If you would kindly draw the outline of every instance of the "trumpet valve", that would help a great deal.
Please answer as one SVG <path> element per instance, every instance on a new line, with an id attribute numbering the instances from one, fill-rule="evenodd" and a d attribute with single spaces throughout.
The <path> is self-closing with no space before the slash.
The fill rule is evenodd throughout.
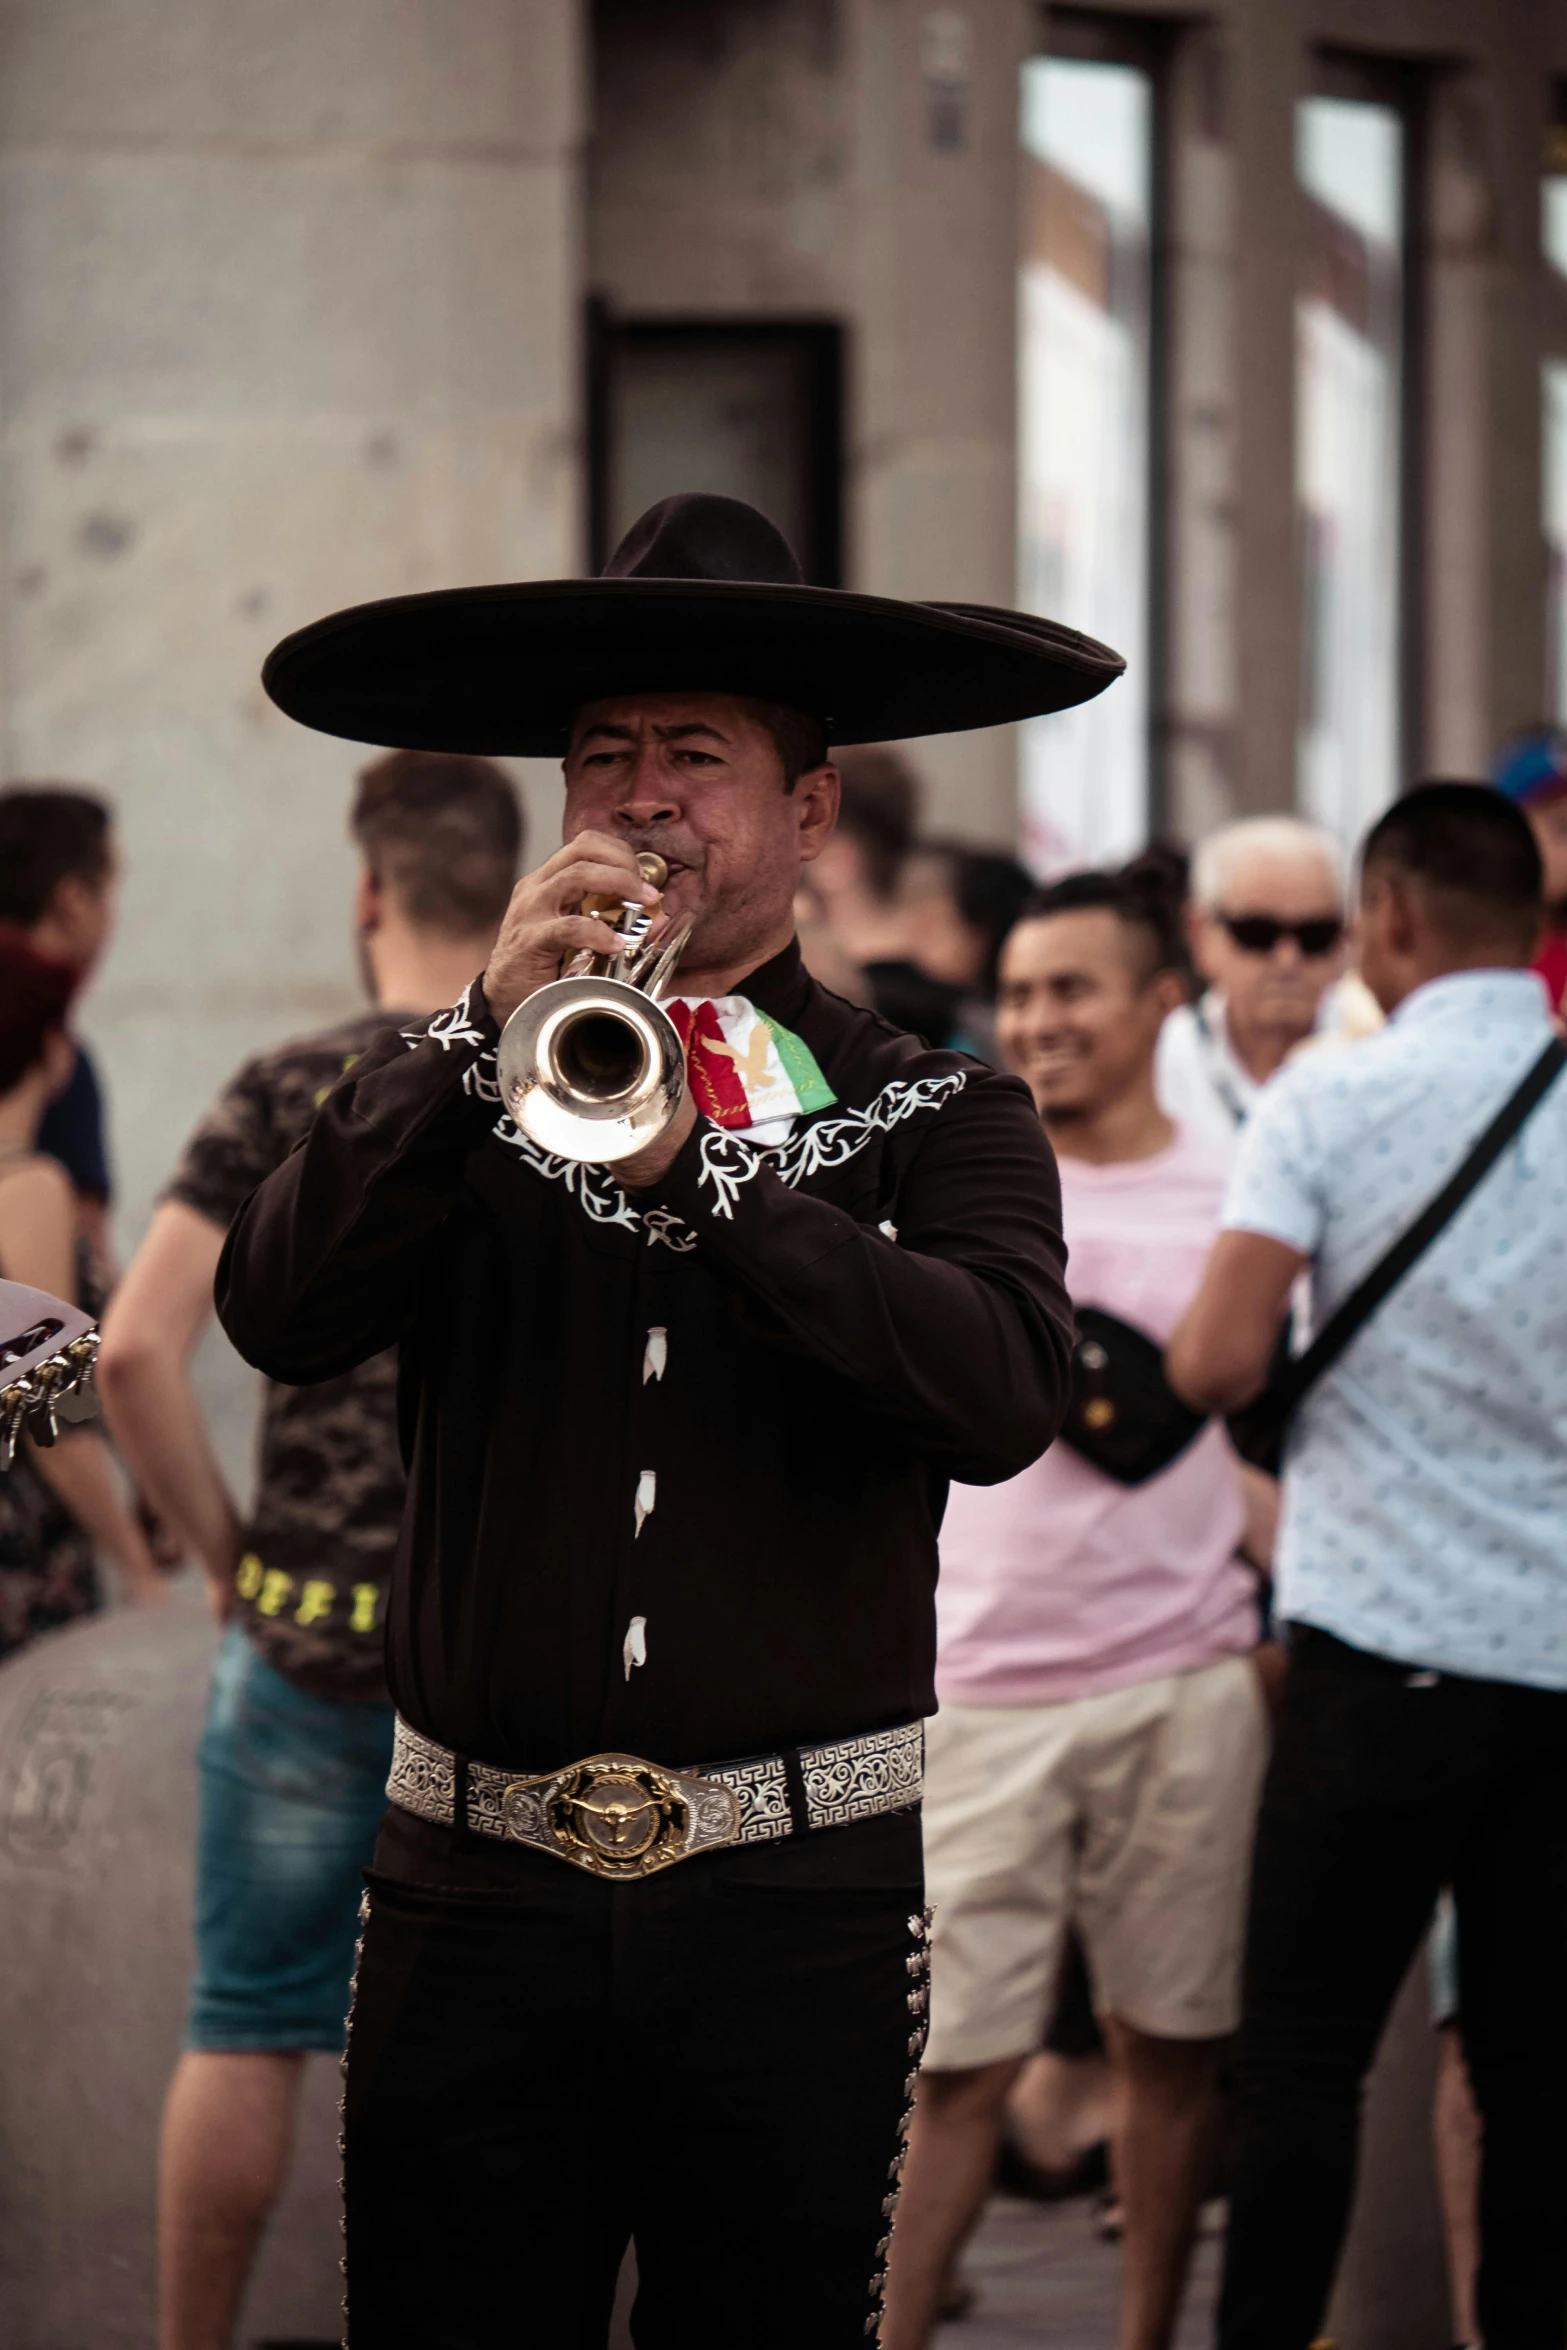
<path id="1" fill-rule="evenodd" d="M 608 922 L 620 940 L 622 956 L 633 954 L 641 947 L 662 909 L 661 897 L 651 905 L 629 898 L 617 899 L 609 893 L 588 893 L 581 902 L 581 913 Z M 652 851 L 637 855 L 636 863 L 646 883 L 661 893 L 668 876 L 667 862 Z"/>
<path id="2" fill-rule="evenodd" d="M 652 913 L 653 909 L 646 908 L 639 900 L 617 899 L 607 893 L 589 893 L 581 901 L 580 910 L 582 914 L 607 921 L 618 930 L 632 917 Z"/>
<path id="3" fill-rule="evenodd" d="M 618 929 L 626 930 L 632 921 L 639 921 L 642 933 L 661 910 L 660 903 L 648 906 L 638 899 L 617 899 L 610 893 L 588 893 L 581 902 L 581 911 L 585 914 L 612 921 Z M 668 868 L 664 859 L 652 852 L 641 852 L 635 860 L 646 884 L 661 893 L 668 878 Z"/>

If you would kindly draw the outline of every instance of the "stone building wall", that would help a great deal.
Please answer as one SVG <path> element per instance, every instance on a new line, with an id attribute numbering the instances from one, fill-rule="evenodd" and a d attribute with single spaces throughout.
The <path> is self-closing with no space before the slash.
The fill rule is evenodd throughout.
<path id="1" fill-rule="evenodd" d="M 360 597 L 576 567 L 581 31 L 572 0 L 339 0 L 313 9 L 262 0 L 13 0 L 0 14 L 0 754 L 6 774 L 80 778 L 106 788 L 120 808 L 127 870 L 118 940 L 85 1010 L 109 1091 L 125 1242 L 135 1239 L 182 1134 L 244 1052 L 355 1005 L 344 808 L 360 753 L 287 723 L 260 691 L 259 662 L 285 630 Z M 539 830 L 554 824 L 548 783 L 539 794 Z"/>

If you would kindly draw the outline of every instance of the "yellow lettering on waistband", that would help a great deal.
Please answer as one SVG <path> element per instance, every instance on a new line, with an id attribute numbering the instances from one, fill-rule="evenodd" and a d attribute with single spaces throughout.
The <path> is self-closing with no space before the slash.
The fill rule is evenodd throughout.
<path id="1" fill-rule="evenodd" d="M 379 1586 L 372 1584 L 354 1584 L 351 1595 L 352 1601 L 351 1628 L 357 1632 L 369 1632 L 375 1628 Z"/>
<path id="2" fill-rule="evenodd" d="M 264 1573 L 262 1562 L 254 1552 L 247 1552 L 241 1559 L 235 1577 L 235 1587 L 240 1597 L 247 1601 L 254 1600 L 262 1588 Z"/>
<path id="3" fill-rule="evenodd" d="M 267 1569 L 264 1574 L 261 1590 L 256 1601 L 257 1611 L 271 1617 L 280 1613 L 294 1585 L 294 1577 L 276 1569 Z"/>
<path id="4" fill-rule="evenodd" d="M 328 1581 L 310 1578 L 304 1585 L 300 1603 L 295 1612 L 295 1622 L 302 1626 L 308 1626 L 330 1615 L 335 1595 L 335 1587 Z"/>

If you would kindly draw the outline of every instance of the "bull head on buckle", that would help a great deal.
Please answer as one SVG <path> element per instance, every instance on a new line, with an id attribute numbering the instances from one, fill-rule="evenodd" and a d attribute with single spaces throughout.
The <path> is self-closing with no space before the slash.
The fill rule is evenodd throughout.
<path id="1" fill-rule="evenodd" d="M 634 1756 L 613 1753 L 592 1756 L 544 1779 L 515 1782 L 506 1794 L 505 1813 L 511 1832 L 600 1877 L 621 1882 L 646 1877 L 694 1853 L 733 1842 L 739 1831 L 739 1802 L 727 1786 L 663 1768 Z"/>
<path id="2" fill-rule="evenodd" d="M 682 1856 L 689 1824 L 689 1809 L 675 1784 L 655 1767 L 616 1757 L 579 1764 L 562 1775 L 547 1802 L 547 1815 L 556 1836 L 599 1874 L 637 1876 Z"/>

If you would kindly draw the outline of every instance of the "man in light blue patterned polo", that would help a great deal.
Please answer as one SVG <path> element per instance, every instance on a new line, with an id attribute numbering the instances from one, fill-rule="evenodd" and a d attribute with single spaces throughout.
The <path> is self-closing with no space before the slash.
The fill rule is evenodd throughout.
<path id="1" fill-rule="evenodd" d="M 1242 2028 L 1248 2141 L 1234 2200 L 1219 2329 L 1220 2350 L 1303 2350 L 1319 2330 L 1351 2200 L 1360 2087 L 1391 2004 L 1445 1883 L 1458 1903 L 1462 2039 L 1485 2127 L 1479 2315 L 1488 2350 L 1560 2350 L 1567 2331 L 1567 2001 L 1567 1092 L 1559 1078 L 1453 1219 L 1311 1392 L 1290 1433 L 1278 1561 L 1278 1611 L 1290 1628 L 1290 1663 L 1258 1835 Z M 1474 784 L 1435 783 L 1397 802 L 1366 839 L 1361 882 L 1361 972 L 1390 1018 L 1353 1051 L 1310 1056 L 1270 1084 L 1245 1131 L 1206 1282 L 1169 1350 L 1171 1380 L 1195 1403 L 1230 1410 L 1260 1389 L 1291 1285 L 1308 1266 L 1318 1328 L 1442 1188 L 1550 1041 L 1551 1020 L 1531 962 L 1540 919 L 1541 861 L 1527 822 L 1502 796 Z"/>

